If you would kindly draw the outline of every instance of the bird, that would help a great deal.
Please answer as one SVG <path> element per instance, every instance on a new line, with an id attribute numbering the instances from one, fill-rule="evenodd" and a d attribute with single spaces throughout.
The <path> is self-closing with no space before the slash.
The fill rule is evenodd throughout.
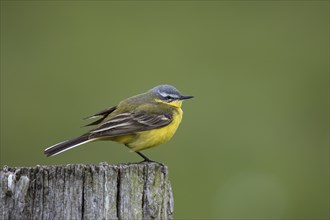
<path id="1" fill-rule="evenodd" d="M 194 96 L 187 96 L 183 95 L 173 86 L 165 84 L 157 86 L 144 93 L 133 96 L 122 101 L 117 105 L 98 112 L 83 119 L 98 119 L 84 126 L 94 126 L 96 127 L 80 136 L 56 144 L 45 149 L 43 153 L 47 156 L 53 156 L 61 153 L 65 151 L 89 142 L 104 140 L 109 140 L 123 144 L 143 158 L 147 162 L 153 162 L 149 158 L 140 152 L 140 151 L 160 145 L 170 140 L 176 131 L 182 119 L 183 112 L 181 108 L 183 100 L 190 99 Z"/>

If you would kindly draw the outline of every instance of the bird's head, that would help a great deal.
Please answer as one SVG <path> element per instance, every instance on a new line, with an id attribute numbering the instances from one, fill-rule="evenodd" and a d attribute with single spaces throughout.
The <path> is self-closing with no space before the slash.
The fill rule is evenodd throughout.
<path id="1" fill-rule="evenodd" d="M 152 93 L 160 100 L 158 101 L 164 102 L 177 107 L 180 107 L 183 100 L 193 98 L 193 96 L 185 96 L 180 93 L 176 88 L 170 85 L 159 85 L 148 91 Z"/>

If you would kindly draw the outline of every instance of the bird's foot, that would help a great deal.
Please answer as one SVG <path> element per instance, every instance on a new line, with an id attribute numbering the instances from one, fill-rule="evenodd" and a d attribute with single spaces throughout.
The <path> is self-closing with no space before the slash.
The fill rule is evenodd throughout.
<path id="1" fill-rule="evenodd" d="M 146 158 L 139 163 L 156 163 L 158 162 L 148 159 L 150 158 Z"/>

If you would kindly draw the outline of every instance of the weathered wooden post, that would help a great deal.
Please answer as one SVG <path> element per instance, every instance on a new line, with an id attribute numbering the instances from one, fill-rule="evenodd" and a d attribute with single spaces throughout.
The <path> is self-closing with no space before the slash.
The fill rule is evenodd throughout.
<path id="1" fill-rule="evenodd" d="M 110 165 L 106 163 L 102 163 L 98 165 L 84 165 L 78 164 L 58 166 L 38 166 L 29 168 L 2 167 L 0 171 L 0 220 L 15 219 L 59 219 L 63 220 L 70 219 L 167 219 L 173 219 L 173 199 L 170 182 L 168 176 L 168 170 L 166 166 L 156 163 L 143 163 Z"/>

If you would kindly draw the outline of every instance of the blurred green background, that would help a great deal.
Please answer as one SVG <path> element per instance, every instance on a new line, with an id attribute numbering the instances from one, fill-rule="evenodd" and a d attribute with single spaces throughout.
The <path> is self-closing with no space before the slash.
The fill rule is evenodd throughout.
<path id="1" fill-rule="evenodd" d="M 80 128 L 85 122 L 80 119 L 117 103 L 123 99 L 148 90 L 156 85 L 167 83 L 174 85 L 184 94 L 196 97 L 184 103 L 184 120 L 171 142 L 144 152 L 152 159 L 166 164 L 169 168 L 175 202 L 175 217 L 179 219 L 202 218 L 222 218 L 329 219 L 329 1 L 123 1 L 1 1 L 1 165 L 24 166 L 77 163 L 94 164 L 105 161 L 112 163 L 140 161 L 140 157 L 121 145 L 111 142 L 101 142 L 88 144 L 51 158 L 46 158 L 43 154 L 44 148 L 85 132 L 87 128 Z"/>

